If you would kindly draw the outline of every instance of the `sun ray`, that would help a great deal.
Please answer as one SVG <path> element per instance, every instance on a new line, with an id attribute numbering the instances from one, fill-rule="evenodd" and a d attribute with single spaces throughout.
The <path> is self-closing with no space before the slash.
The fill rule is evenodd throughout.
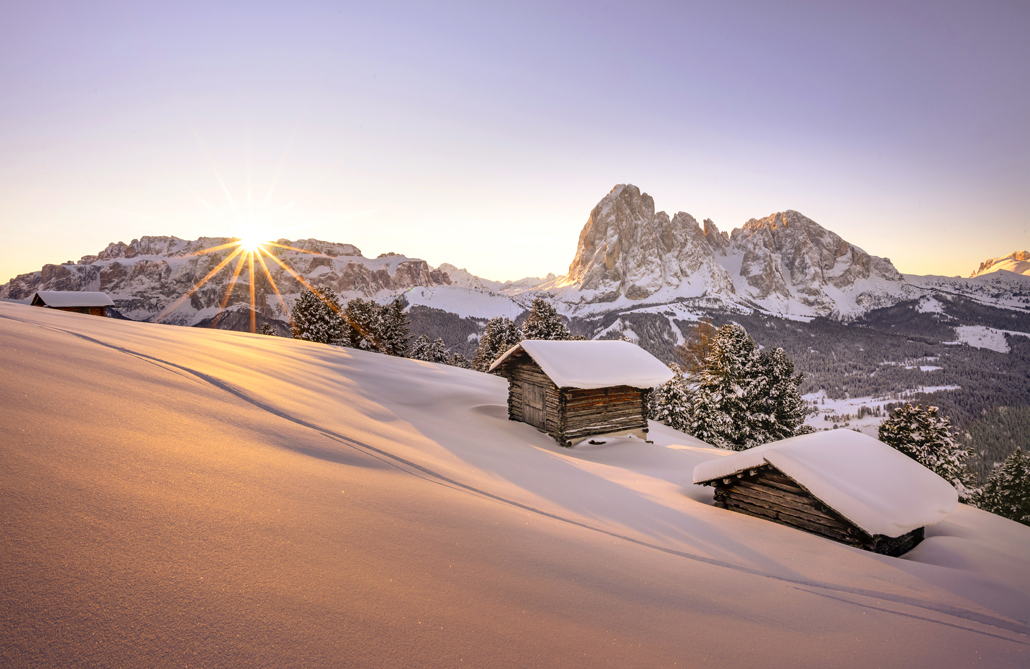
<path id="1" fill-rule="evenodd" d="M 256 256 L 262 268 L 269 283 L 272 287 L 290 323 L 292 330 L 296 327 L 291 313 L 272 276 L 261 254 L 268 254 L 267 250 L 260 248 Z"/>
<path id="2" fill-rule="evenodd" d="M 160 322 L 170 313 L 180 306 L 184 301 L 190 297 L 205 284 L 234 258 L 239 254 L 243 252 L 239 247 L 235 251 L 222 261 L 201 280 L 182 296 L 170 305 L 157 316 L 154 322 L 156 323 Z"/>
<path id="3" fill-rule="evenodd" d="M 202 141 L 198 133 L 192 124 L 188 124 L 197 142 L 208 161 L 229 203 L 241 225 L 247 226 L 241 215 L 232 196 L 214 162 L 206 146 Z"/>
<path id="4" fill-rule="evenodd" d="M 333 311 L 341 317 L 349 326 L 353 328 L 366 339 L 382 352 L 386 350 L 383 344 L 378 341 L 374 336 L 354 321 L 343 311 L 322 297 L 320 293 L 312 286 L 299 274 L 272 254 L 268 254 L 270 258 L 276 262 L 295 278 L 298 281 L 309 290 Z"/>
<path id="5" fill-rule="evenodd" d="M 241 254 L 235 268 L 224 297 L 221 303 L 219 311 L 212 325 L 212 328 L 217 329 L 218 324 L 224 313 L 226 306 L 239 275 L 245 262 L 245 257 Z"/>
<path id="6" fill-rule="evenodd" d="M 201 255 L 210 253 L 215 252 L 236 246 L 240 246 L 242 242 L 239 238 L 236 241 L 230 242 L 220 245 L 206 249 L 202 249 L 191 255 Z"/>
<path id="7" fill-rule="evenodd" d="M 317 252 L 280 244 L 275 242 L 265 242 L 264 245 L 272 246 L 293 251 L 315 255 L 324 255 Z"/>
<path id="8" fill-rule="evenodd" d="M 250 299 L 251 312 L 250 313 L 250 331 L 252 334 L 256 333 L 256 314 L 255 291 L 254 255 L 256 251 L 252 250 L 248 252 L 249 265 Z"/>

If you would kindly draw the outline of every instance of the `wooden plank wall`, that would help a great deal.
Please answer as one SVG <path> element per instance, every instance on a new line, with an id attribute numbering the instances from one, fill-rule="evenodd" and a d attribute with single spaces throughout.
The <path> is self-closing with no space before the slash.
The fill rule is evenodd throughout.
<path id="1" fill-rule="evenodd" d="M 523 413 L 523 394 L 525 384 L 539 385 L 545 389 L 546 432 L 562 445 L 571 439 L 617 431 L 647 427 L 646 402 L 646 390 L 626 386 L 589 390 L 567 388 L 559 389 L 528 354 L 520 351 L 507 360 L 496 371 L 509 380 L 508 414 L 510 420 L 526 422 Z"/>
<path id="2" fill-rule="evenodd" d="M 569 439 L 585 436 L 647 427 L 646 407 L 644 390 L 627 386 L 588 390 L 578 389 L 563 389 L 565 413 L 564 438 Z"/>
<path id="3" fill-rule="evenodd" d="M 794 480 L 768 464 L 764 466 L 715 482 L 715 505 L 724 508 L 773 521 L 826 537 L 845 544 L 886 555 L 898 556 L 910 550 L 922 540 L 924 531 L 921 527 L 897 538 L 868 534 L 814 497 Z"/>

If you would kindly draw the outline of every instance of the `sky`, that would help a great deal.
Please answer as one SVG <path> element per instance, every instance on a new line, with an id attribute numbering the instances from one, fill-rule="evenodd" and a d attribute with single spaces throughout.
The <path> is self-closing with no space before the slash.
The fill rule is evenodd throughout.
<path id="1" fill-rule="evenodd" d="M 266 3 L 0 2 L 0 281 L 146 235 L 314 238 L 354 244 L 370 257 L 392 251 L 499 280 L 566 272 L 590 209 L 618 183 L 633 183 L 654 197 L 657 209 L 712 219 L 724 231 L 786 208 L 799 211 L 870 253 L 889 258 L 902 273 L 969 276 L 982 261 L 1030 247 L 1030 40 L 1030 4 L 1023 2 L 779 2 Z"/>

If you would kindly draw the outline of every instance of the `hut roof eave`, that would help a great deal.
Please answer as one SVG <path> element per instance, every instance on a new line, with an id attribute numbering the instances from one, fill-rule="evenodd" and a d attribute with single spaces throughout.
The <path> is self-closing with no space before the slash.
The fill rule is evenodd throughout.
<path id="1" fill-rule="evenodd" d="M 489 371 L 493 371 L 520 350 L 529 355 L 558 388 L 593 389 L 621 386 L 649 389 L 671 379 L 674 374 L 664 363 L 634 344 L 623 341 L 566 341 L 524 340 L 507 351 L 490 366 Z"/>

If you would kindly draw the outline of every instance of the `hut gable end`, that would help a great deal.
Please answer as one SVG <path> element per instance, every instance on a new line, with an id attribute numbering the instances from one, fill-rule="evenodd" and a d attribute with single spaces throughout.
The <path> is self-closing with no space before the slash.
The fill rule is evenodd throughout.
<path id="1" fill-rule="evenodd" d="M 626 342 L 563 341 L 531 341 L 523 342 L 509 350 L 491 366 L 490 371 L 505 377 L 509 382 L 508 414 L 511 420 L 525 422 L 549 434 L 562 446 L 569 446 L 595 436 L 606 435 L 634 435 L 646 440 L 648 428 L 645 398 L 652 385 L 663 382 L 672 374 L 666 366 L 634 345 Z"/>

